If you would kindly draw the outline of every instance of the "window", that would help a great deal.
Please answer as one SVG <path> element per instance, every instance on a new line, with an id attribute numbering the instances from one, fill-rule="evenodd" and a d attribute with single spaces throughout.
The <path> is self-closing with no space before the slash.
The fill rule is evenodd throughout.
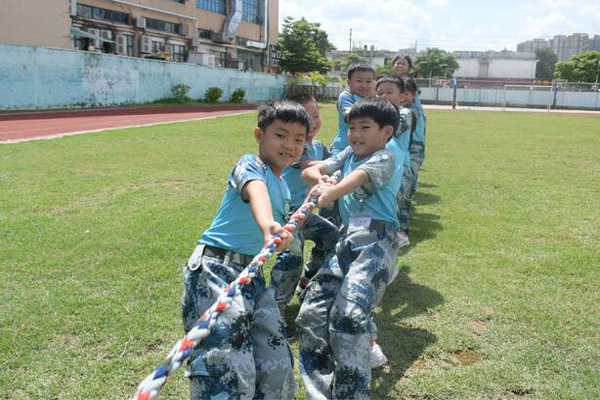
<path id="1" fill-rule="evenodd" d="M 246 51 L 242 51 L 238 50 L 237 54 L 239 59 L 244 62 L 244 69 L 254 71 L 261 71 L 261 54 Z"/>
<path id="2" fill-rule="evenodd" d="M 245 21 L 257 24 L 260 24 L 259 11 L 259 0 L 243 0 L 242 19 Z"/>
<path id="3" fill-rule="evenodd" d="M 130 24 L 130 18 L 129 14 L 124 13 L 101 8 L 78 4 L 77 7 L 77 15 L 84 18 L 117 23 L 126 24 Z"/>
<path id="4" fill-rule="evenodd" d="M 196 0 L 196 8 L 202 9 L 216 13 L 226 15 L 226 0 Z"/>
<path id="5" fill-rule="evenodd" d="M 146 18 L 146 28 L 161 31 L 180 34 L 181 30 L 181 24 L 178 24 L 156 19 Z"/>
<path id="6" fill-rule="evenodd" d="M 247 43 L 249 39 L 237 36 L 236 37 L 236 44 L 242 46 L 247 46 Z"/>
<path id="7" fill-rule="evenodd" d="M 132 35 L 124 35 L 124 37 L 126 41 L 126 51 L 127 55 L 132 57 L 134 56 L 133 43 L 133 39 L 134 39 Z"/>
<path id="8" fill-rule="evenodd" d="M 211 39 L 211 36 L 213 31 L 209 30 L 202 29 L 198 29 L 198 37 L 200 38 L 207 39 Z"/>
<path id="9" fill-rule="evenodd" d="M 172 60 L 178 62 L 185 62 L 186 60 L 186 49 L 184 45 L 171 44 L 170 47 L 171 45 Z"/>
<path id="10" fill-rule="evenodd" d="M 185 3 L 186 0 L 169 0 L 176 3 L 186 4 Z"/>
<path id="11" fill-rule="evenodd" d="M 153 54 L 164 53 L 165 51 L 165 43 L 160 42 L 156 41 L 152 41 L 152 52 Z"/>
<path id="12" fill-rule="evenodd" d="M 215 65 L 219 67 L 223 68 L 226 66 L 227 62 L 227 52 L 222 51 L 212 50 L 211 52 L 216 55 L 215 56 Z"/>

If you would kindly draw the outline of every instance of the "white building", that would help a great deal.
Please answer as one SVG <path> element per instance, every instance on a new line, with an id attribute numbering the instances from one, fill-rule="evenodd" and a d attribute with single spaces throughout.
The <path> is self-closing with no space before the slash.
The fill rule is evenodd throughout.
<path id="1" fill-rule="evenodd" d="M 454 76 L 462 78 L 500 78 L 535 79 L 536 66 L 537 62 L 534 53 L 518 53 L 506 50 L 501 52 L 491 51 L 456 51 L 452 53 L 456 58 L 460 68 L 455 72 Z"/>

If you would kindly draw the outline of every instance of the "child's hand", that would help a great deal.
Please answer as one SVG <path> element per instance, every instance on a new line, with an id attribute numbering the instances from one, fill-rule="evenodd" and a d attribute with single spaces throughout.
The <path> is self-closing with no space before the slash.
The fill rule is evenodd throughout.
<path id="1" fill-rule="evenodd" d="M 263 233 L 265 242 L 266 243 L 272 240 L 275 235 L 281 239 L 281 243 L 277 245 L 275 251 L 277 252 L 283 250 L 287 248 L 291 245 L 293 239 L 293 235 L 289 232 L 283 229 L 280 224 L 275 221 L 271 221 L 268 225 Z"/>
<path id="2" fill-rule="evenodd" d="M 326 208 L 332 200 L 331 197 L 331 190 L 333 186 L 331 185 L 322 185 L 323 188 L 320 193 L 318 197 L 317 206 L 320 208 Z"/>
<path id="3" fill-rule="evenodd" d="M 327 184 L 323 183 L 319 183 L 319 184 L 314 186 L 310 191 L 308 195 L 309 198 L 312 199 L 318 199 L 325 188 L 326 188 Z"/>

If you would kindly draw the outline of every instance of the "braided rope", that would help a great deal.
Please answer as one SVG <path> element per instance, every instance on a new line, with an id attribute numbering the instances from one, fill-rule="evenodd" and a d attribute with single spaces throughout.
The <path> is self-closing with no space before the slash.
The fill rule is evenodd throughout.
<path id="1" fill-rule="evenodd" d="M 132 400 L 150 400 L 155 399 L 171 374 L 178 369 L 191 354 L 193 349 L 197 347 L 210 333 L 220 314 L 229 307 L 236 295 L 240 293 L 241 287 L 250 283 L 253 278 L 260 272 L 267 259 L 275 253 L 276 246 L 281 243 L 281 238 L 275 237 L 263 246 L 263 248 L 240 274 L 237 279 L 226 287 L 213 305 L 203 314 L 192 328 L 173 348 L 163 363 L 159 366 L 141 382 Z M 296 230 L 299 224 L 304 221 L 316 206 L 315 202 L 307 201 L 290 218 L 288 223 L 282 228 L 289 232 Z"/>

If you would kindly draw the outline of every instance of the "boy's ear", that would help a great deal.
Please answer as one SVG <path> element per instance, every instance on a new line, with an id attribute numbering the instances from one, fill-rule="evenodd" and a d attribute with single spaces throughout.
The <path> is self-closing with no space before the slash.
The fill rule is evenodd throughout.
<path id="1" fill-rule="evenodd" d="M 394 133 L 394 129 L 392 125 L 386 125 L 383 130 L 384 130 L 384 135 L 386 139 L 387 140 L 388 140 L 392 137 Z"/>
<path id="2" fill-rule="evenodd" d="M 257 126 L 254 130 L 254 132 L 255 140 L 260 143 L 261 138 L 262 140 L 263 133 L 262 129 L 258 127 Z"/>

